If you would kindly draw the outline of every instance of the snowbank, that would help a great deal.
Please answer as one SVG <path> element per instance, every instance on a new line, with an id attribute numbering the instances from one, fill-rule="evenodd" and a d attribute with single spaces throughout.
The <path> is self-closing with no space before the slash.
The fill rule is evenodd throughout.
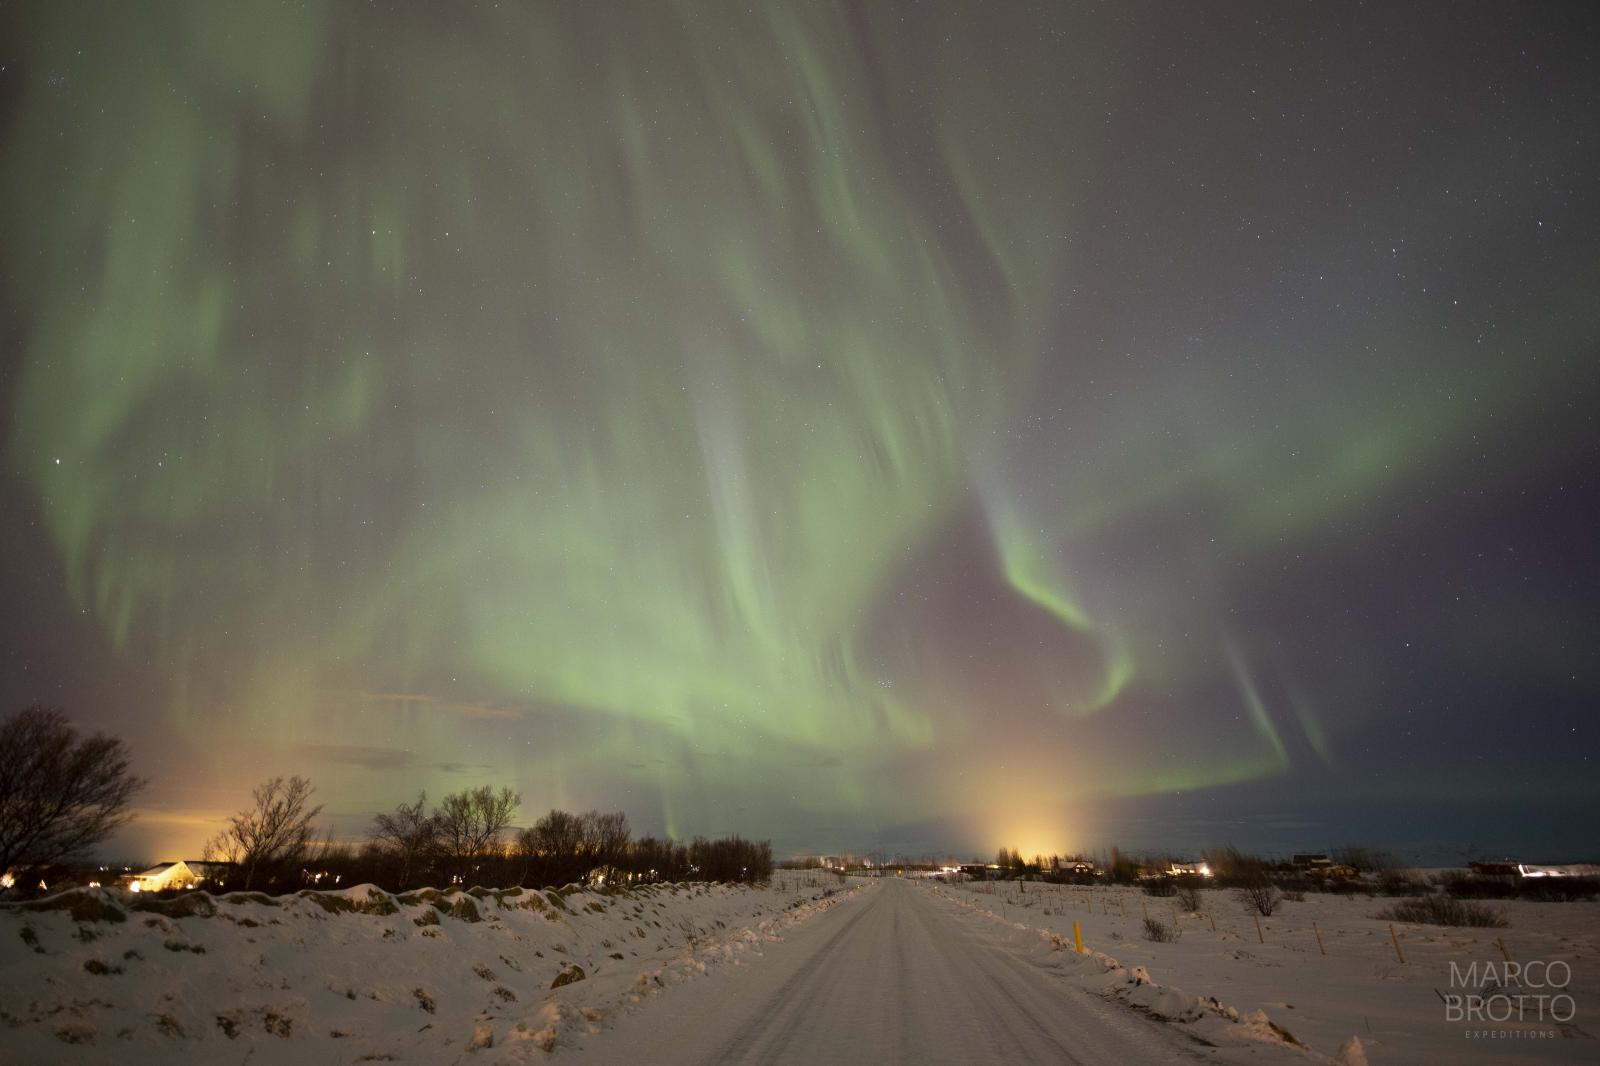
<path id="1" fill-rule="evenodd" d="M 471 1049 L 475 1061 L 506 1062 L 541 1059 L 572 1030 L 598 1027 L 608 1014 L 718 966 L 736 964 L 790 927 L 852 897 L 819 878 L 789 875 L 757 888 L 701 884 L 651 886 L 621 891 L 587 890 L 423 891 L 394 895 L 369 886 L 275 898 L 241 892 L 216 898 L 197 892 L 161 901 L 90 889 L 0 909 L 0 1021 L 7 1029 L 0 1061 L 126 1061 L 170 1053 L 256 1063 L 452 1061 Z"/>

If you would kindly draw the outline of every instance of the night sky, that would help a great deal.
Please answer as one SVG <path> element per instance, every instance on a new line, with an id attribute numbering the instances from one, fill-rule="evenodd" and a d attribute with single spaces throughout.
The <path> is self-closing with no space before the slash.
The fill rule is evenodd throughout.
<path id="1" fill-rule="evenodd" d="M 342 835 L 399 800 L 487 783 L 520 789 L 525 823 L 550 806 L 624 808 L 638 830 L 770 836 L 779 852 L 873 848 L 909 852 L 1240 846 L 1291 851 L 1374 841 L 1435 862 L 1494 852 L 1554 860 L 1600 854 L 1600 10 L 1594 4 L 761 4 L 225 4 L 9 4 L 0 16 L 0 614 L 0 710 L 42 701 L 128 738 L 151 785 L 120 850 L 157 860 L 188 856 L 266 775 L 308 774 Z"/>

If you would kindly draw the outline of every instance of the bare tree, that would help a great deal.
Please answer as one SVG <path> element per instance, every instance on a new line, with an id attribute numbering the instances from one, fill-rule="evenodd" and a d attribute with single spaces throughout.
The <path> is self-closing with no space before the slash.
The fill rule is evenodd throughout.
<path id="1" fill-rule="evenodd" d="M 295 776 L 286 780 L 277 776 L 254 789 L 252 806 L 230 817 L 227 828 L 205 845 L 203 857 L 209 861 L 224 861 L 238 865 L 240 886 L 246 890 L 271 884 L 286 877 L 303 864 L 311 850 L 314 837 L 313 821 L 321 813 L 322 805 L 310 806 L 310 799 L 314 788 L 306 778 Z"/>
<path id="2" fill-rule="evenodd" d="M 589 864 L 586 874 L 596 869 L 602 870 L 602 876 L 609 880 L 613 878 L 627 850 L 631 835 L 625 812 L 620 811 L 603 814 L 597 811 L 589 811 L 583 818 L 586 841 L 585 851 Z"/>
<path id="3" fill-rule="evenodd" d="M 561 885 L 577 880 L 585 873 L 583 855 L 585 832 L 582 817 L 562 810 L 551 810 L 531 827 L 518 834 L 518 848 L 531 868 L 524 871 L 525 881 L 530 876 L 541 883 Z"/>
<path id="4" fill-rule="evenodd" d="M 426 793 L 420 793 L 415 804 L 399 804 L 392 813 L 381 813 L 374 817 L 370 839 L 384 854 L 398 865 L 399 884 L 401 888 L 410 887 L 412 878 L 434 854 L 438 845 L 438 826 L 434 819 L 425 813 Z"/>
<path id="5" fill-rule="evenodd" d="M 46 866 L 83 858 L 88 850 L 106 838 L 131 817 L 126 805 L 147 782 L 130 774 L 127 750 L 121 739 L 100 733 L 82 737 L 61 711 L 33 705 L 8 717 L 0 726 L 0 874 L 13 868 Z"/>
<path id="6" fill-rule="evenodd" d="M 510 824 L 520 803 L 520 796 L 509 788 L 502 788 L 497 794 L 489 785 L 446 795 L 432 816 L 437 828 L 439 850 L 450 863 L 454 873 L 465 880 L 481 861 L 502 851 L 501 835 Z"/>

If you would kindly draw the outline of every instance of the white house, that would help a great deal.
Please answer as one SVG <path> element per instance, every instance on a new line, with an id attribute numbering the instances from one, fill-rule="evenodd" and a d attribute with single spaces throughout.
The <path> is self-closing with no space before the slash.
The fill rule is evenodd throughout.
<path id="1" fill-rule="evenodd" d="M 197 860 L 181 860 L 174 862 L 161 863 L 132 877 L 128 885 L 130 890 L 136 892 L 157 892 L 170 889 L 187 889 L 196 887 L 208 881 L 217 881 L 229 864 L 221 863 L 210 863 Z"/>
<path id="2" fill-rule="evenodd" d="M 1548 865 L 1519 863 L 1516 870 L 1520 876 L 1529 878 L 1546 877 L 1586 877 L 1591 878 L 1600 877 L 1600 865 L 1591 864 Z"/>

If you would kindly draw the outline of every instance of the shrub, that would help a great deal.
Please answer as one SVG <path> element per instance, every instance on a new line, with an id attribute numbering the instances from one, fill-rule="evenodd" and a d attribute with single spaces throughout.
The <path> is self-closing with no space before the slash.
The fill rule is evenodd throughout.
<path id="1" fill-rule="evenodd" d="M 1379 849 L 1356 845 L 1347 845 L 1333 849 L 1331 853 L 1332 862 L 1351 867 L 1359 874 L 1372 873 L 1380 874 L 1398 869 L 1401 865 L 1401 859 L 1394 853 Z"/>
<path id="2" fill-rule="evenodd" d="M 1378 914 L 1379 919 L 1411 923 L 1459 927 L 1502 928 L 1509 925 L 1503 913 L 1478 903 L 1468 902 L 1448 896 L 1432 895 L 1401 900 Z"/>
<path id="3" fill-rule="evenodd" d="M 1266 876 L 1268 863 L 1260 857 L 1244 853 L 1230 845 L 1207 853 L 1205 858 L 1220 884 L 1235 887 Z"/>
<path id="4" fill-rule="evenodd" d="M 1165 943 L 1177 941 L 1181 933 L 1176 924 L 1170 927 L 1157 919 L 1146 917 L 1143 922 L 1145 939 L 1155 942 Z"/>
<path id="5" fill-rule="evenodd" d="M 1246 908 L 1266 917 L 1272 915 L 1280 902 L 1280 897 L 1277 887 L 1264 877 L 1252 879 L 1238 889 L 1238 895 L 1241 902 Z"/>
<path id="6" fill-rule="evenodd" d="M 1145 880 L 1143 886 L 1145 893 L 1153 897 L 1164 898 L 1172 897 L 1175 893 L 1176 889 L 1173 877 L 1164 876 Z"/>
<path id="7" fill-rule="evenodd" d="M 1176 896 L 1179 904 L 1185 911 L 1194 912 L 1200 909 L 1202 900 L 1201 887 L 1198 881 L 1192 878 L 1180 878 L 1176 886 Z"/>

